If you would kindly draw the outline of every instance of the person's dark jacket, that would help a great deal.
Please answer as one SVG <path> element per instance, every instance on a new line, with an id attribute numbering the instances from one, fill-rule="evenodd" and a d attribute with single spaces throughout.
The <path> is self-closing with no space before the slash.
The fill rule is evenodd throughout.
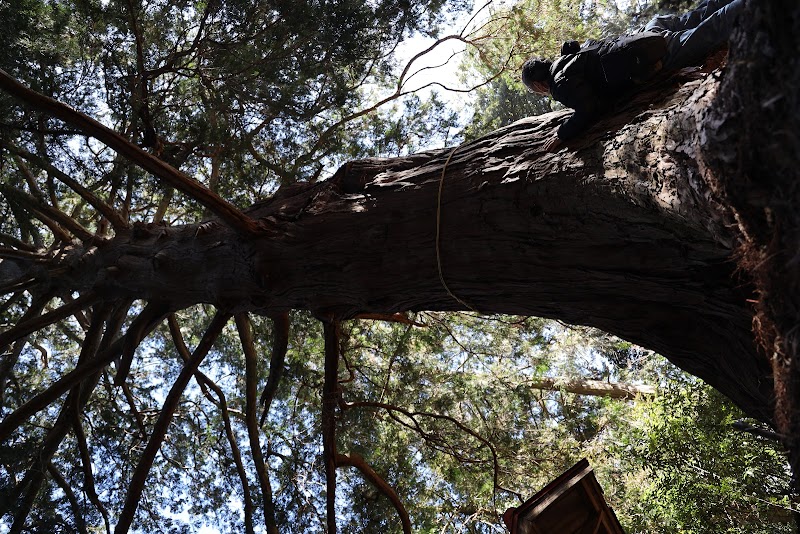
<path id="1" fill-rule="evenodd" d="M 575 41 L 567 41 L 562 47 L 561 56 L 551 65 L 549 84 L 551 94 L 555 100 L 574 110 L 573 115 L 558 129 L 558 137 L 564 141 L 574 138 L 581 133 L 602 114 L 612 109 L 616 101 L 644 78 L 649 77 L 666 51 L 666 43 L 661 35 L 653 33 L 641 33 L 630 36 L 624 36 L 612 40 L 588 41 L 582 46 Z"/>

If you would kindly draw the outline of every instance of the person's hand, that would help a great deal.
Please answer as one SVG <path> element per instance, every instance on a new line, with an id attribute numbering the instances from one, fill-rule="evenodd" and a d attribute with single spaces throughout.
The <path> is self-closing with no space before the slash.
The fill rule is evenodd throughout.
<path id="1" fill-rule="evenodd" d="M 562 142 L 557 136 L 553 136 L 553 137 L 547 140 L 544 146 L 545 152 L 551 153 L 556 151 L 562 146 Z"/>

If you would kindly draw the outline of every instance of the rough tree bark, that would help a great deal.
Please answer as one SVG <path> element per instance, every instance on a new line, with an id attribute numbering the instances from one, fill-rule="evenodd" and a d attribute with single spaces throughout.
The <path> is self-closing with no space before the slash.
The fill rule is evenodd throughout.
<path id="1" fill-rule="evenodd" d="M 733 37 L 728 70 L 720 85 L 719 96 L 708 110 L 703 134 L 708 143 L 709 182 L 717 195 L 730 211 L 740 243 L 737 253 L 742 270 L 751 277 L 756 291 L 754 324 L 755 335 L 772 365 L 775 379 L 776 423 L 790 452 L 796 488 L 800 489 L 800 361 L 800 272 L 798 268 L 800 245 L 800 168 L 798 164 L 800 145 L 800 4 L 791 0 L 764 2 L 752 0 L 748 3 L 749 17 Z"/>
<path id="2" fill-rule="evenodd" d="M 440 265 L 446 285 L 467 306 L 481 312 L 538 315 L 601 328 L 660 353 L 723 392 L 753 417 L 772 422 L 772 385 L 768 361 L 758 354 L 751 330 L 750 289 L 734 276 L 732 253 L 736 237 L 707 185 L 702 153 L 703 118 L 719 87 L 715 76 L 686 82 L 685 77 L 662 81 L 633 98 L 575 144 L 555 154 L 544 153 L 542 144 L 569 112 L 557 112 L 519 122 L 456 149 L 442 149 L 399 158 L 356 161 L 343 166 L 330 181 L 282 188 L 274 197 L 248 209 L 264 230 L 262 237 L 244 233 L 217 221 L 183 227 L 141 226 L 119 230 L 113 239 L 64 249 L 52 260 L 60 269 L 55 277 L 20 258 L 11 270 L 49 278 L 53 286 L 93 292 L 106 298 L 135 297 L 161 301 L 176 309 L 199 302 L 211 303 L 231 312 L 254 311 L 270 315 L 299 308 L 346 318 L 362 313 L 388 313 L 410 310 L 454 310 L 466 307 L 447 292 L 437 271 Z M 440 256 L 436 252 L 437 212 L 441 218 Z"/>

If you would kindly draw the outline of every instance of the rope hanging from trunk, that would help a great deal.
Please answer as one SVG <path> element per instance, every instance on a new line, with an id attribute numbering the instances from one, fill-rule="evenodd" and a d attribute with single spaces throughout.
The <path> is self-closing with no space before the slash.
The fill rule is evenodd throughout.
<path id="1" fill-rule="evenodd" d="M 442 285 L 447 292 L 451 297 L 471 311 L 477 313 L 481 313 L 453 293 L 448 286 L 444 278 L 442 268 L 440 244 L 441 230 L 441 216 L 442 196 L 444 180 L 447 168 L 454 154 L 460 146 L 456 146 L 450 153 L 447 158 L 443 167 L 438 188 L 436 219 L 436 230 L 435 243 L 437 266 L 439 277 Z"/>

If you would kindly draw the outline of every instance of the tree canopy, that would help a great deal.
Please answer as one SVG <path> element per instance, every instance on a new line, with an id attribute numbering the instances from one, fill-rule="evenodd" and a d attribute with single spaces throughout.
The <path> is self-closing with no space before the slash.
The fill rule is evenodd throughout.
<path id="1" fill-rule="evenodd" d="M 796 467 L 793 346 L 792 198 L 778 202 L 790 182 L 753 180 L 777 165 L 789 180 L 795 156 L 773 146 L 738 168 L 724 143 L 728 124 L 770 125 L 796 143 L 780 121 L 793 120 L 786 94 L 759 93 L 763 87 L 796 88 L 787 68 L 774 65 L 798 48 L 772 8 L 758 8 L 723 71 L 661 77 L 561 154 L 544 154 L 541 144 L 566 116 L 562 111 L 512 122 L 550 109 L 522 92 L 514 74 L 525 55 L 555 52 L 560 38 L 610 34 L 640 23 L 657 6 L 633 4 L 625 13 L 612 2 L 527 2 L 472 19 L 452 34 L 442 28 L 473 7 L 463 2 L 428 1 L 256 2 L 236 0 L 23 0 L 0 4 L 0 318 L 0 525 L 12 532 L 196 531 L 204 527 L 233 532 L 497 532 L 501 515 L 582 457 L 590 457 L 616 511 L 629 532 L 791 532 L 794 503 L 784 445 Z M 418 57 L 398 58 L 398 46 L 413 36 L 464 42 L 469 50 L 467 86 L 478 86 L 475 117 L 466 129 L 441 95 L 410 92 Z M 769 113 L 767 122 L 737 111 L 741 92 Z M 746 63 L 748 42 L 775 52 Z"/>

